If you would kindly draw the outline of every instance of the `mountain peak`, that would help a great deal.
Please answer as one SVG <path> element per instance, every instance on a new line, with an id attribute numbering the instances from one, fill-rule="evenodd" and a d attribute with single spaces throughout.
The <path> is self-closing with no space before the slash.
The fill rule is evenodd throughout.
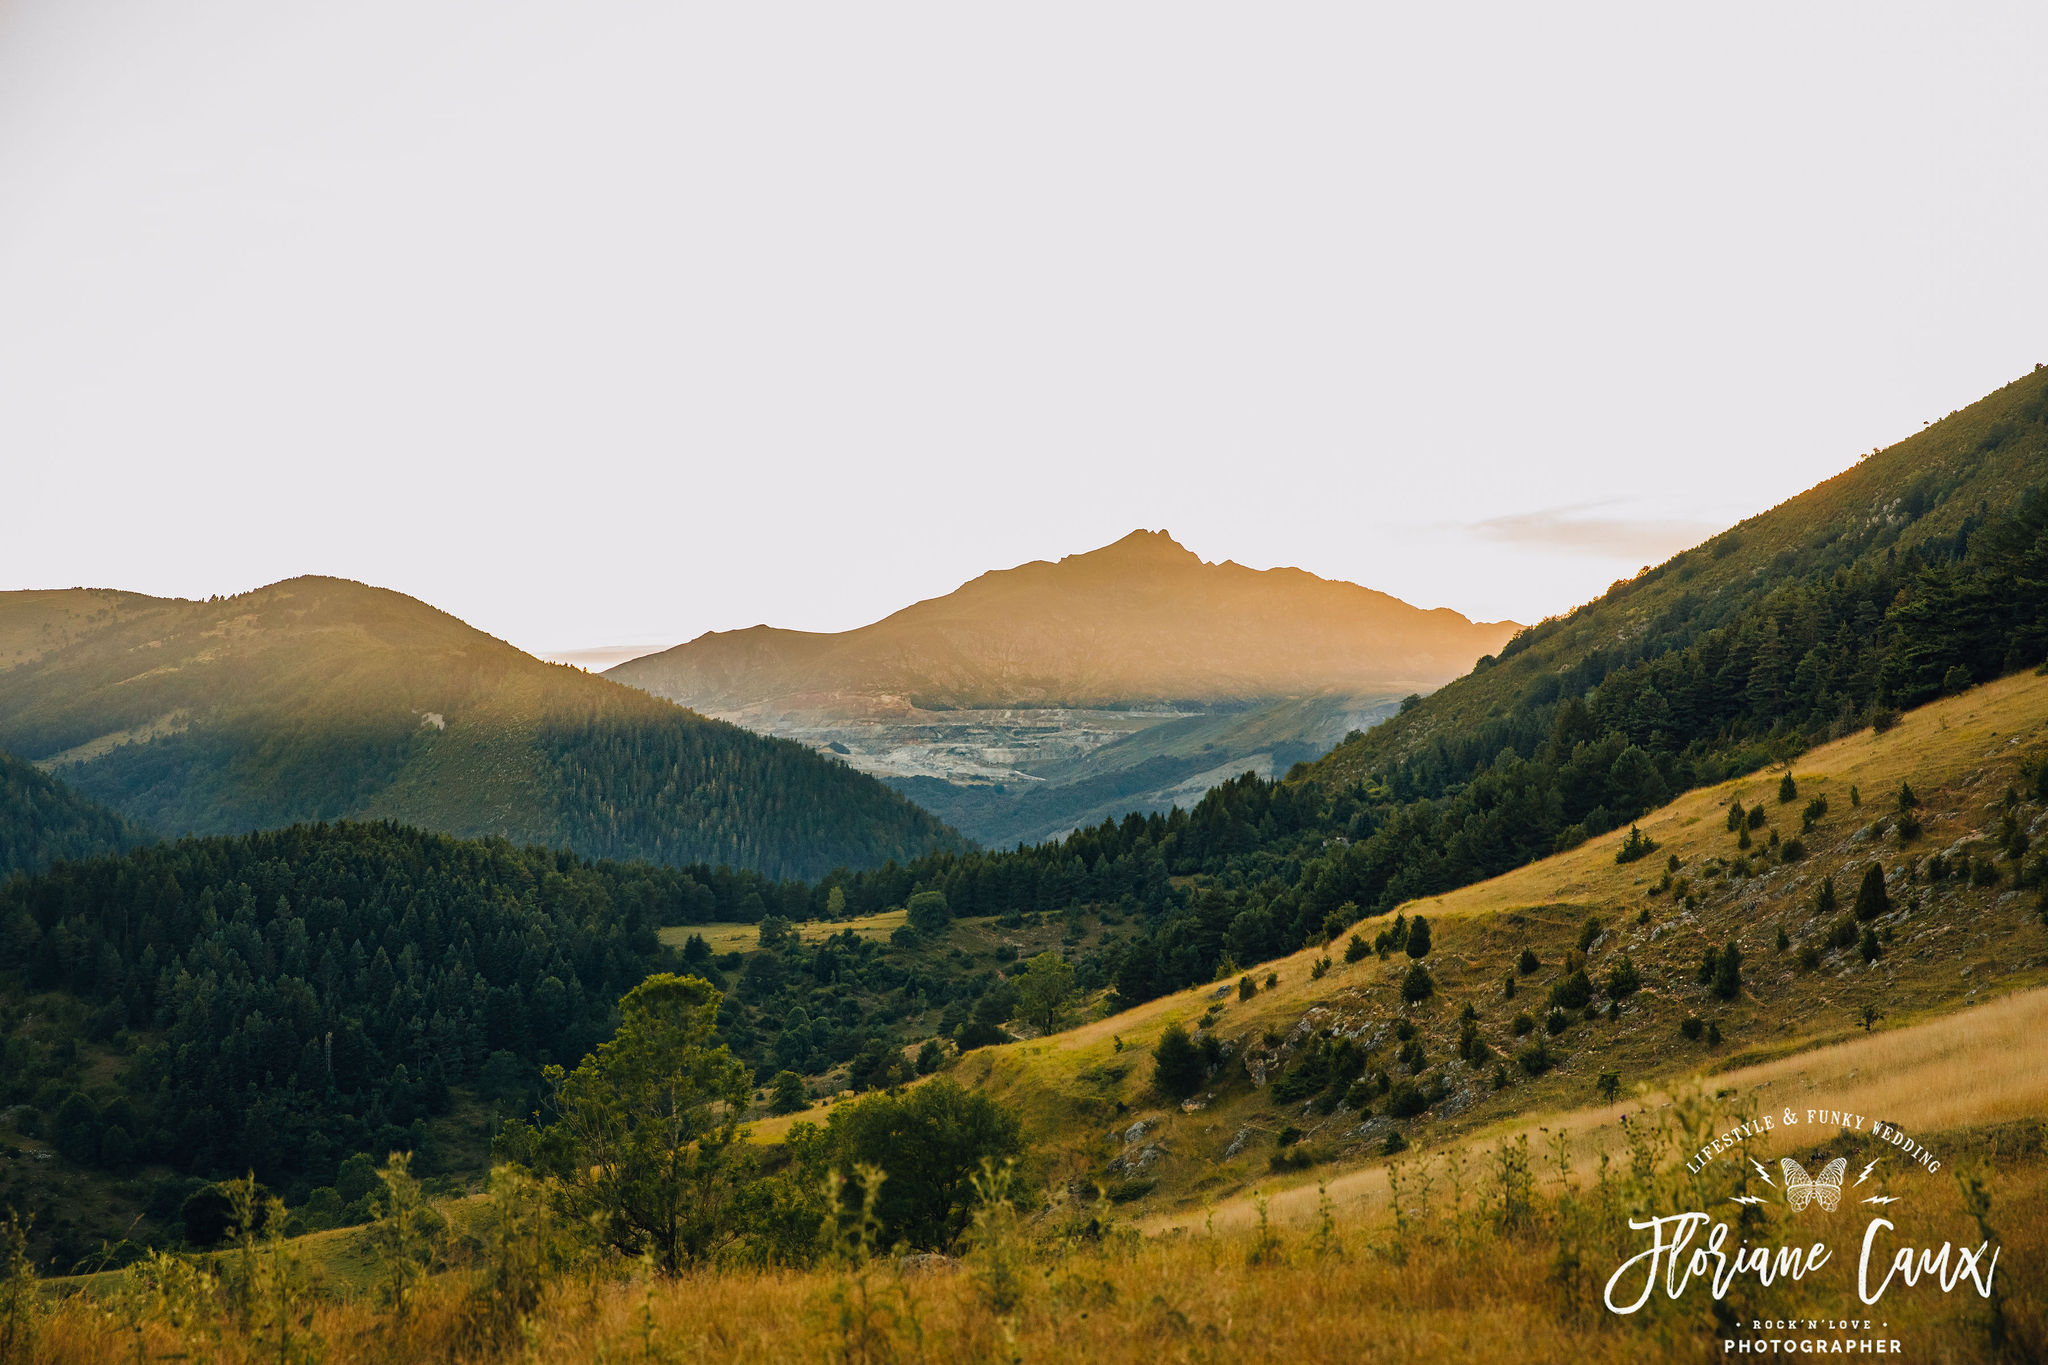
<path id="1" fill-rule="evenodd" d="M 1095 550 L 1062 557 L 1062 562 L 1085 559 L 1114 559 L 1124 561 L 1144 559 L 1190 560 L 1200 564 L 1199 557 L 1175 540 L 1165 528 L 1155 531 L 1140 528 L 1109 544 Z"/>

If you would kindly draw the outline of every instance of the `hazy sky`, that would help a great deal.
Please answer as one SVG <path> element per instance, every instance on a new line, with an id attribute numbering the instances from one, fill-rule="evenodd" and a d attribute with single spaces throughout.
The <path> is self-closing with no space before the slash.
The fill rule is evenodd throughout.
<path id="1" fill-rule="evenodd" d="M 753 622 L 845 629 L 994 567 L 1091 548 L 1137 527 L 1166 528 L 1206 558 L 1301 566 L 1484 618 L 1534 619 L 1820 479 L 2048 359 L 2048 6 L 1422 5 L 441 3 L 437 0 L 0 0 L 0 587 L 107 585 L 194 597 L 316 571 L 398 587 L 536 651 L 620 641 L 663 643 Z"/>

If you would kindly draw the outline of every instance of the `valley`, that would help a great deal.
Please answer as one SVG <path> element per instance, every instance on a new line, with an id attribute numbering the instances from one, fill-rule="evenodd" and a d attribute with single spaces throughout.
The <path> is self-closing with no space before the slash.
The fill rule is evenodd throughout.
<path id="1" fill-rule="evenodd" d="M 1404 695 L 1432 690 L 1508 640 L 1516 623 L 1475 623 L 1447 610 L 1424 611 L 1372 590 L 1292 570 L 1205 563 L 1164 532 L 1139 531 L 1098 550 L 994 572 L 858 630 L 824 636 L 762 627 L 711 635 L 611 667 L 606 675 L 751 730 L 803 742 L 885 780 L 962 832 L 991 847 L 1040 842 L 1105 818 L 1190 804 L 1217 783 L 1250 770 L 1268 781 L 1394 712 Z"/>

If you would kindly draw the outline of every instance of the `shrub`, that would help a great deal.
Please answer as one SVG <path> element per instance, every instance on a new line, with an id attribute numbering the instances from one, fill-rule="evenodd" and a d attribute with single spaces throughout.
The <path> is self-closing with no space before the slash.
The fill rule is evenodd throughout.
<path id="1" fill-rule="evenodd" d="M 1562 1034 L 1569 1026 L 1570 1018 L 1562 1009 L 1552 1008 L 1546 1017 L 1545 1024 L 1546 1031 L 1553 1036 Z"/>
<path id="2" fill-rule="evenodd" d="M 943 893 L 935 890 L 913 892 L 906 903 L 907 923 L 921 935 L 938 935 L 945 931 L 951 919 L 950 907 Z"/>
<path id="3" fill-rule="evenodd" d="M 1820 966 L 1820 952 L 1813 944 L 1802 945 L 1796 957 L 1797 965 L 1804 971 L 1814 971 Z"/>
<path id="4" fill-rule="evenodd" d="M 1880 863 L 1873 862 L 1866 871 L 1856 897 L 1853 912 L 1857 921 L 1868 922 L 1890 912 L 1891 906 L 1886 889 L 1884 873 Z"/>
<path id="5" fill-rule="evenodd" d="M 1748 829 L 1753 830 L 1762 828 L 1767 818 L 1764 808 L 1760 804 L 1749 810 L 1746 822 Z"/>
<path id="6" fill-rule="evenodd" d="M 783 1070 L 776 1075 L 773 1081 L 769 1107 L 772 1114 L 783 1115 L 794 1113 L 809 1107 L 810 1098 L 801 1076 L 791 1070 Z"/>
<path id="7" fill-rule="evenodd" d="M 1371 954 L 1371 946 L 1359 935 L 1353 934 L 1348 942 L 1344 956 L 1346 963 L 1356 963 Z"/>
<path id="8" fill-rule="evenodd" d="M 1730 803 L 1726 820 L 1727 831 L 1734 832 L 1743 828 L 1746 815 L 1746 811 L 1739 800 L 1735 800 Z"/>
<path id="9" fill-rule="evenodd" d="M 1657 842 L 1645 836 L 1637 825 L 1632 824 L 1629 835 L 1617 852 L 1615 860 L 1617 864 L 1627 864 L 1641 859 L 1653 853 L 1660 846 Z"/>
<path id="10" fill-rule="evenodd" d="M 1779 854 L 1781 862 L 1789 862 L 1800 861 L 1806 857 L 1808 850 L 1800 837 L 1795 836 L 1781 843 Z"/>
<path id="11" fill-rule="evenodd" d="M 1680 1034 L 1689 1041 L 1697 1041 L 1701 1038 L 1704 1028 L 1703 1022 L 1697 1016 L 1689 1015 L 1680 1023 Z"/>
<path id="12" fill-rule="evenodd" d="M 1811 832 L 1817 822 L 1827 814 L 1828 804 L 1824 797 L 1816 796 L 1808 802 L 1802 813 L 1802 832 Z"/>
<path id="13" fill-rule="evenodd" d="M 1859 944 L 1860 954 L 1866 963 L 1875 961 L 1882 953 L 1882 948 L 1877 935 L 1874 931 L 1866 927 L 1862 932 Z"/>
<path id="14" fill-rule="evenodd" d="M 1856 945 L 1859 933 L 1857 923 L 1852 916 L 1844 915 L 1838 919 L 1829 934 L 1829 943 L 1833 948 L 1846 948 Z"/>
<path id="15" fill-rule="evenodd" d="M 1628 955 L 1624 953 L 1611 964 L 1607 976 L 1606 986 L 1609 997 L 1617 1001 L 1626 998 L 1640 989 L 1641 982 L 1639 972 Z"/>
<path id="16" fill-rule="evenodd" d="M 1577 945 L 1580 952 L 1587 952 L 1603 933 L 1603 926 L 1598 917 L 1589 915 L 1582 925 Z"/>
<path id="17" fill-rule="evenodd" d="M 1612 1102 L 1618 1095 L 1620 1087 L 1620 1079 L 1617 1071 L 1602 1071 L 1596 1081 L 1596 1092 L 1603 1101 Z"/>
<path id="18" fill-rule="evenodd" d="M 1711 971 L 1709 984 L 1713 994 L 1723 1000 L 1732 1000 L 1740 994 L 1742 985 L 1740 972 L 1743 956 L 1737 944 L 1731 941 L 1720 952 L 1717 959 L 1710 948 L 1708 955 Z"/>
<path id="19" fill-rule="evenodd" d="M 1238 984 L 1238 997 L 1240 1001 L 1248 1001 L 1256 997 L 1259 988 L 1253 977 L 1247 974 L 1241 978 Z M 1354 942 L 1358 941 L 1354 937 Z"/>
<path id="20" fill-rule="evenodd" d="M 1312 980 L 1320 980 L 1327 974 L 1332 965 L 1332 960 L 1328 956 L 1317 957 L 1312 964 L 1310 974 Z"/>
<path id="21" fill-rule="evenodd" d="M 1468 1019 L 1462 1023 L 1458 1046 L 1460 1059 L 1475 1067 L 1481 1064 L 1491 1055 L 1489 1047 L 1480 1036 L 1476 1021 Z"/>
<path id="22" fill-rule="evenodd" d="M 1413 1080 L 1405 1079 L 1394 1083 L 1388 1094 L 1386 1111 L 1389 1117 L 1398 1119 L 1411 1118 L 1424 1113 L 1430 1105 L 1430 1099 L 1426 1091 Z"/>
<path id="23" fill-rule="evenodd" d="M 1592 999 L 1593 990 L 1589 977 L 1583 968 L 1578 968 L 1565 976 L 1553 985 L 1549 993 L 1549 1002 L 1553 1009 L 1581 1009 Z"/>
<path id="24" fill-rule="evenodd" d="M 1965 665 L 1958 663 L 1950 667 L 1943 676 L 1942 689 L 1944 693 L 1954 694 L 1967 690 L 1973 683 L 1973 677 L 1970 671 Z"/>
<path id="25" fill-rule="evenodd" d="M 1821 884 L 1816 893 L 1814 908 L 1815 915 L 1823 917 L 1831 915 L 1838 909 L 1838 898 L 1831 876 L 1824 876 Z"/>
<path id="26" fill-rule="evenodd" d="M 1706 1027 L 1705 1041 L 1709 1047 L 1718 1047 L 1722 1041 L 1722 1035 L 1717 1021 L 1710 1021 Z"/>
<path id="27" fill-rule="evenodd" d="M 1896 727 L 1901 721 L 1901 713 L 1895 708 L 1887 706 L 1876 709 L 1871 716 L 1872 729 L 1878 734 L 1884 734 Z"/>
<path id="28" fill-rule="evenodd" d="M 1535 1023 L 1531 1015 L 1526 1012 L 1520 1012 L 1514 1018 L 1511 1024 L 1511 1030 L 1515 1037 L 1525 1037 L 1535 1029 Z"/>
<path id="29" fill-rule="evenodd" d="M 1780 804 L 1788 804 L 1797 799 L 1798 789 L 1795 780 L 1791 773 L 1787 772 L 1782 778 L 1778 790 L 1778 800 Z"/>
<path id="30" fill-rule="evenodd" d="M 1531 1076 L 1540 1076 L 1555 1066 L 1555 1059 L 1545 1043 L 1539 1040 L 1522 1049 L 1517 1055 L 1516 1060 L 1522 1071 Z"/>
<path id="31" fill-rule="evenodd" d="M 1521 974 L 1526 975 L 1532 974 L 1539 969 L 1541 965 L 1540 961 L 1532 948 L 1525 947 L 1520 954 L 1517 965 Z"/>
<path id="32" fill-rule="evenodd" d="M 1154 1082 L 1161 1091 L 1175 1100 L 1186 1099 L 1198 1090 L 1207 1077 L 1207 1064 L 1200 1049 L 1195 1045 L 1184 1027 L 1176 1022 L 1167 1025 L 1153 1053 L 1155 1062 Z"/>
<path id="33" fill-rule="evenodd" d="M 1418 913 L 1409 927 L 1406 943 L 1406 951 L 1411 958 L 1418 959 L 1425 958 L 1431 949 L 1431 929 L 1426 919 Z"/>
<path id="34" fill-rule="evenodd" d="M 1416 961 L 1403 980 L 1401 991 L 1403 1001 L 1410 1004 L 1419 1003 L 1434 994 L 1435 984 L 1431 975 L 1422 963 Z"/>

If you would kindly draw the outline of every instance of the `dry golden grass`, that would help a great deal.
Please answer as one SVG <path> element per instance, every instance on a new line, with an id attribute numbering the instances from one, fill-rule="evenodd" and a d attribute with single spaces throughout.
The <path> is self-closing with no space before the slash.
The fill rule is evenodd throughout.
<path id="1" fill-rule="evenodd" d="M 326 1264 L 361 1234 L 326 1234 L 292 1244 L 327 1288 L 298 1329 L 318 1351 L 281 1357 L 275 1330 L 233 1327 L 225 1295 L 189 1310 L 182 1326 L 110 1275 L 45 1318 L 32 1365 L 181 1357 L 241 1365 L 280 1358 L 373 1364 L 412 1360 L 628 1361 L 1161 1361 L 1633 1361 L 1655 1356 L 1681 1362 L 1718 1360 L 1726 1330 L 1700 1291 L 1623 1320 L 1600 1304 L 1606 1277 L 1643 1244 L 1625 1225 L 1632 1208 L 1671 1213 L 1687 1207 L 1684 1122 L 1712 1126 L 1694 1094 L 1673 1105 L 1663 1095 L 1517 1119 L 1474 1135 L 1463 1146 L 1403 1158 L 1402 1222 L 1397 1226 L 1382 1164 L 1313 1186 L 1275 1192 L 1263 1214 L 1252 1200 L 1231 1201 L 1192 1221 L 1156 1220 L 1101 1240 L 1077 1234 L 1088 1210 L 1061 1197 L 1003 1246 L 914 1271 L 883 1257 L 864 1268 L 699 1271 L 671 1284 L 649 1279 L 630 1262 L 596 1265 L 555 1279 L 531 1320 L 487 1345 L 477 1329 L 476 1268 L 441 1274 L 401 1329 L 367 1297 L 368 1266 Z M 1907 1196 L 1885 1210 L 1893 1246 L 1978 1242 L 1952 1175 L 1990 1158 L 1992 1226 L 2012 1360 L 2034 1359 L 2048 1343 L 2048 1125 L 2048 1058 L 2037 1043 L 2048 1023 L 2048 990 L 2033 990 L 1972 1009 L 1709 1077 L 1720 1116 L 1813 1105 L 1898 1122 L 1945 1160 L 1940 1175 L 1888 1163 L 1870 1188 Z M 1900 1340 L 1916 1362 L 1993 1361 L 1981 1297 L 1920 1291 L 1889 1296 L 1870 1335 Z M 1854 1312 L 1854 1249 L 1869 1210 L 1848 1203 L 1819 1228 L 1838 1249 L 1831 1273 L 1731 1299 L 1735 1322 L 1762 1315 L 1839 1319 Z M 1502 1194 L 1492 1156 L 1528 1132 L 1537 1181 L 1531 1222 L 1515 1231 L 1497 1226 Z M 1637 1110 L 1662 1141 L 1663 1171 L 1643 1179 L 1623 1159 L 1601 1168 L 1596 1153 L 1618 1147 L 1618 1117 Z M 1775 1244 L 1816 1230 L 1773 1205 L 1749 1240 Z M 1840 1131 L 1823 1124 L 1763 1153 L 1837 1145 Z M 1568 1175 L 1546 1153 L 1551 1133 L 1567 1135 Z M 993 1296 L 996 1266 L 1014 1271 L 1000 1309 Z"/>
<path id="2" fill-rule="evenodd" d="M 730 922 L 714 922 L 703 924 L 663 927 L 658 932 L 662 944 L 680 948 L 691 935 L 701 935 L 715 954 L 753 951 L 760 945 L 758 924 Z M 881 912 L 871 916 L 831 921 L 812 921 L 795 925 L 804 943 L 816 943 L 849 929 L 862 938 L 878 939 L 886 937 L 906 921 L 907 913 L 903 908 Z"/>
<path id="3" fill-rule="evenodd" d="M 1905 1029 L 1876 1033 L 1757 1065 L 1697 1079 L 1694 1083 L 1727 1095 L 1726 1105 L 1745 1114 L 1777 1114 L 1785 1108 L 1838 1110 L 1892 1123 L 1915 1135 L 2048 1116 L 2048 1015 L 2048 989 L 2036 989 Z M 1658 1089 L 1616 1104 L 1518 1115 L 1429 1155 L 1418 1153 L 1407 1161 L 1462 1158 L 1478 1166 L 1498 1143 L 1524 1134 L 1540 1146 L 1554 1133 L 1566 1136 L 1575 1163 L 1588 1168 L 1603 1151 L 1615 1156 L 1623 1147 L 1622 1116 L 1668 1107 L 1672 1093 Z M 1328 1176 L 1322 1184 L 1339 1209 L 1355 1219 L 1379 1216 L 1388 1201 L 1387 1165 L 1379 1163 Z M 1313 1177 L 1264 1181 L 1270 1219 L 1302 1225 L 1316 1217 L 1319 1191 Z M 1218 1202 L 1203 1215 L 1217 1229 L 1243 1231 L 1256 1222 L 1257 1212 L 1249 1194 Z M 1188 1224 L 1187 1217 L 1158 1213 L 1140 1224 L 1150 1232 Z"/>
<path id="4" fill-rule="evenodd" d="M 561 1276 L 518 1329 L 487 1344 L 475 1325 L 474 1274 L 453 1271 L 428 1288 L 403 1328 L 362 1300 L 317 1305 L 296 1331 L 303 1355 L 280 1350 L 274 1331 L 243 1332 L 205 1313 L 180 1328 L 122 1299 L 72 1299 L 42 1323 L 32 1365 L 76 1365 L 125 1359 L 200 1359 L 233 1365 L 288 1359 L 369 1365 L 428 1360 L 518 1361 L 541 1365 L 593 1362 L 852 1362 L 1083 1361 L 1098 1365 L 1265 1360 L 1310 1364 L 1329 1361 L 1703 1362 L 1719 1359 L 1728 1332 L 1700 1288 L 1624 1319 L 1600 1303 L 1607 1276 L 1641 1246 L 1626 1226 L 1625 1192 L 1583 1182 L 1565 1198 L 1541 1201 L 1527 1227 L 1498 1231 L 1484 1185 L 1453 1206 L 1441 1187 L 1430 1210 L 1411 1209 L 1406 1226 L 1337 1217 L 1326 1235 L 1291 1229 L 1016 1246 L 914 1270 L 887 1260 L 811 1271 L 696 1273 L 666 1284 L 617 1264 Z M 2009 1361 L 2040 1358 L 2048 1293 L 2048 1171 L 2038 1154 L 2006 1164 L 1989 1217 L 2000 1248 L 1996 1283 L 2003 1295 Z M 1870 1315 L 1882 1328 L 1801 1335 L 1900 1340 L 1907 1360 L 1934 1363 L 1992 1361 L 1986 1302 L 1965 1288 L 1947 1295 L 1897 1288 Z M 1854 1298 L 1854 1249 L 1863 1219 L 1826 1225 L 1837 1254 L 1829 1271 L 1761 1293 L 1739 1288 L 1727 1305 L 1736 1324 L 1758 1315 L 1828 1319 L 1865 1316 Z M 1894 1245 L 1978 1242 L 1954 1183 L 1935 1178 L 1888 1212 Z M 1008 1262 L 1011 1291 L 997 1302 L 995 1270 Z"/>

